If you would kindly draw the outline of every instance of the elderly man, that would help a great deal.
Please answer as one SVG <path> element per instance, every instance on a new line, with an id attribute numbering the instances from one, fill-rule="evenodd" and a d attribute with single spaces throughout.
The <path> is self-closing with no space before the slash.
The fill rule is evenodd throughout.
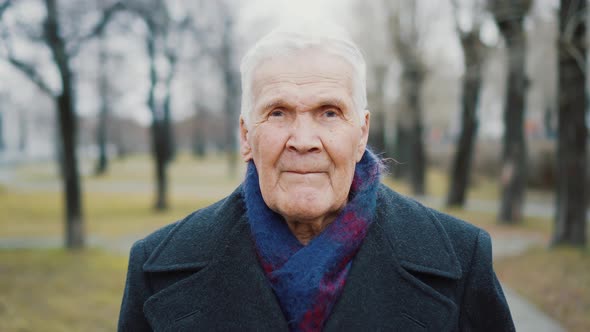
<path id="1" fill-rule="evenodd" d="M 199 330 L 282 331 L 513 331 L 514 327 L 502 290 L 493 271 L 490 238 L 486 232 L 464 222 L 426 207 L 380 184 L 381 162 L 366 147 L 369 128 L 369 113 L 366 108 L 365 63 L 359 50 L 341 29 L 327 25 L 321 27 L 279 28 L 262 39 L 247 53 L 242 62 L 242 112 L 240 120 L 241 154 L 249 166 L 243 184 L 228 197 L 150 235 L 133 245 L 119 323 L 119 331 L 194 331 Z"/>

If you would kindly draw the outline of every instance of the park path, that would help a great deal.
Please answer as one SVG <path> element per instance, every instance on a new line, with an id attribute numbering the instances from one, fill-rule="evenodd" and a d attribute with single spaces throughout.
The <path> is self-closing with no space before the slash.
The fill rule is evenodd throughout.
<path id="1" fill-rule="evenodd" d="M 566 331 L 558 322 L 541 311 L 537 307 L 521 296 L 516 292 L 502 284 L 505 295 L 511 311 L 517 332 L 562 332 Z M 541 238 L 529 235 L 516 234 L 496 235 L 492 234 L 492 242 L 494 259 L 498 259 L 518 255 L 522 253 L 532 246 L 539 245 L 546 245 Z"/>

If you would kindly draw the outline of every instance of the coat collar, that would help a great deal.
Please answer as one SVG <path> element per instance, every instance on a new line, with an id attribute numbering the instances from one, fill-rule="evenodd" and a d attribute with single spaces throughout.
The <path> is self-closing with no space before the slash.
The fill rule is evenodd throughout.
<path id="1" fill-rule="evenodd" d="M 287 325 L 279 305 L 265 276 L 258 264 L 241 200 L 240 187 L 235 192 L 223 201 L 198 212 L 179 224 L 151 255 L 143 266 L 143 270 L 153 275 L 182 275 L 189 271 L 189 276 L 153 294 L 144 304 L 144 313 L 154 331 L 193 331 L 197 326 L 199 330 L 250 330 L 253 326 L 261 330 L 287 330 Z"/>
<path id="2" fill-rule="evenodd" d="M 190 326 L 196 322 L 209 321 L 218 325 L 222 321 L 228 329 L 250 327 L 287 330 L 287 324 L 269 284 L 257 261 L 244 210 L 240 187 L 225 200 L 196 213 L 177 225 L 153 252 L 144 265 L 143 270 L 150 273 L 195 272 L 188 277 L 156 293 L 145 303 L 144 310 L 154 329 L 158 326 Z M 446 322 L 457 313 L 452 302 L 412 275 L 416 273 L 431 275 L 452 280 L 460 279 L 462 271 L 449 239 L 441 224 L 427 208 L 380 185 L 378 195 L 376 219 L 355 259 L 342 295 L 326 325 L 326 330 L 339 330 L 357 321 L 364 322 L 371 316 L 376 329 L 396 326 L 435 327 L 427 321 Z M 436 312 L 447 319 L 432 320 Z M 359 310 L 359 301 L 364 302 L 362 308 L 371 308 L 366 312 Z M 390 312 L 400 312 L 397 316 L 393 317 Z M 391 319 L 380 318 L 381 314 Z"/>

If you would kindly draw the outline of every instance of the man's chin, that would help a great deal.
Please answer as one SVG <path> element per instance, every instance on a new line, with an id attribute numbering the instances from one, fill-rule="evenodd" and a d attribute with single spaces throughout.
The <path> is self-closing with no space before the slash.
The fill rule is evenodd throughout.
<path id="1" fill-rule="evenodd" d="M 338 211 L 333 211 L 330 206 L 323 205 L 316 201 L 317 202 L 291 202 L 281 208 L 279 208 L 277 212 L 282 215 L 285 219 L 295 221 L 302 223 L 314 223 L 325 218 L 335 215 Z"/>

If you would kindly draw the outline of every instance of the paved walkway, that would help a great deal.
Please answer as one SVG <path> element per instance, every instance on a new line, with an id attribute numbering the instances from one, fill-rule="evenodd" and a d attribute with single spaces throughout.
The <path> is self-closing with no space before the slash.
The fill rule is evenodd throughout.
<path id="1" fill-rule="evenodd" d="M 512 314 L 515 325 L 518 332 L 559 332 L 566 331 L 557 321 L 548 316 L 531 303 L 509 288 L 503 285 L 503 289 Z M 494 259 L 517 255 L 523 252 L 533 245 L 543 244 L 543 240 L 537 237 L 518 235 L 504 235 L 500 237 L 497 236 L 492 238 L 494 254 Z"/>
<path id="2" fill-rule="evenodd" d="M 523 207 L 523 215 L 527 217 L 534 217 L 553 218 L 555 214 L 555 205 L 553 201 L 548 201 L 544 199 L 546 201 L 539 201 L 527 200 Z M 464 209 L 477 212 L 497 213 L 499 210 L 499 201 L 469 198 L 465 204 Z M 424 204 L 436 208 L 444 207 L 445 205 L 443 198 L 428 195 L 415 197 L 415 198 Z M 590 225 L 590 207 L 587 211 L 587 220 Z"/>
<path id="3" fill-rule="evenodd" d="M 506 287 L 503 287 L 516 327 L 516 331 L 521 332 L 557 332 L 566 331 L 559 323 L 539 310 L 529 302 L 512 290 Z"/>

